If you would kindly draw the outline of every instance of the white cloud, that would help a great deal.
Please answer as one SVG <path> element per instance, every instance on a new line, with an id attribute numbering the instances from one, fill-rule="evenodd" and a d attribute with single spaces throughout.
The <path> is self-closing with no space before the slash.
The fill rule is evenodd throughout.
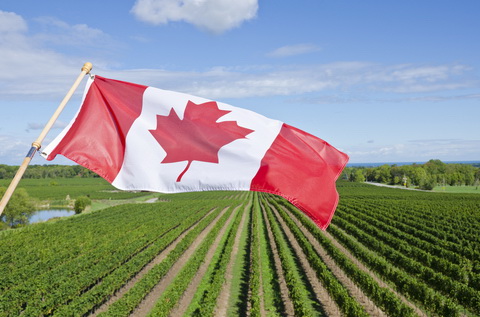
<path id="1" fill-rule="evenodd" d="M 101 74 L 122 80 L 131 81 L 161 88 L 175 90 L 209 98 L 239 98 L 255 96 L 284 95 L 293 95 L 332 88 L 339 85 L 339 80 L 329 78 L 322 66 L 316 67 L 317 72 L 307 67 L 266 67 L 262 66 L 255 70 L 250 66 L 245 72 L 237 68 L 233 69 L 225 68 L 215 68 L 201 72 L 173 72 L 162 70 L 156 70 L 102 71 Z"/>
<path id="2" fill-rule="evenodd" d="M 398 100 L 426 98 L 425 95 L 414 95 L 420 93 L 441 91 L 445 95 L 463 95 L 457 90 L 477 86 L 478 80 L 469 66 L 455 64 L 425 65 L 403 64 L 386 65 L 355 61 L 312 65 L 252 65 L 244 67 L 216 67 L 200 71 L 172 71 L 160 69 L 141 69 L 112 71 L 112 62 L 104 62 L 100 57 L 88 60 L 94 63 L 94 72 L 104 76 L 198 95 L 210 98 L 237 98 L 259 96 L 299 96 L 306 93 L 320 92 L 324 96 L 310 101 L 336 103 L 356 101 L 372 101 L 382 101 L 377 95 L 386 92 L 402 93 Z M 58 101 L 66 92 L 85 61 L 85 57 L 68 56 L 58 52 L 53 44 L 57 37 L 73 46 L 81 42 L 93 45 L 99 42 L 105 43 L 110 40 L 109 36 L 101 31 L 85 25 L 70 25 L 57 19 L 43 18 L 36 20 L 42 27 L 36 32 L 29 32 L 27 23 L 22 17 L 14 13 L 0 11 L 0 70 L 0 95 L 3 100 L 14 99 L 41 98 Z M 472 92 L 467 98 L 477 99 L 478 92 Z M 201 0 L 194 3 L 198 5 L 205 4 Z"/>
<path id="3" fill-rule="evenodd" d="M 311 44 L 296 44 L 298 45 L 293 45 L 285 46 L 278 48 L 267 54 L 267 56 L 274 57 L 286 57 L 300 55 L 310 53 L 321 50 L 318 46 Z"/>
<path id="4" fill-rule="evenodd" d="M 4 134 L 0 136 L 0 164 L 15 165 L 17 166 L 21 164 L 25 157 L 31 147 L 33 139 L 29 138 L 25 138 L 17 135 L 13 136 Z M 53 161 L 47 161 L 37 152 L 35 156 L 34 156 L 30 165 L 39 164 L 49 164 L 72 165 L 76 163 L 67 159 L 60 155 Z M 44 144 L 49 144 L 49 139 L 45 140 Z"/>
<path id="5" fill-rule="evenodd" d="M 1 164 L 5 164 L 20 165 L 23 159 L 27 153 L 30 148 L 31 142 L 29 143 L 22 139 L 17 136 L 14 137 L 9 135 L 0 135 L 0 160 Z"/>
<path id="6" fill-rule="evenodd" d="M 438 82 L 422 81 L 418 80 L 414 85 L 384 76 L 391 66 L 375 65 L 357 62 L 344 62 L 320 65 L 294 66 L 264 66 L 243 68 L 214 68 L 201 71 L 173 71 L 157 69 L 110 70 L 103 65 L 94 64 L 94 74 L 161 88 L 179 91 L 209 98 L 239 98 L 257 96 L 297 96 L 307 93 L 320 92 L 324 95 L 317 97 L 302 97 L 304 102 L 316 103 L 381 102 L 416 101 L 429 100 L 428 96 L 407 95 L 422 92 L 433 92 L 440 91 L 445 94 L 455 90 L 474 86 L 472 82 L 451 75 L 446 66 L 445 77 Z M 71 61 L 66 61 L 63 56 L 50 51 L 37 50 L 34 52 L 27 50 L 12 51 L 9 57 L 4 49 L 0 54 L 0 67 L 7 71 L 0 74 L 0 80 L 9 78 L 10 82 L 5 87 L 0 86 L 0 95 L 49 95 L 65 91 L 84 61 L 77 60 L 74 69 Z M 377 93 L 393 91 L 403 94 L 395 100 L 394 96 L 388 99 L 378 97 Z M 53 74 L 41 80 L 31 76 L 36 71 L 40 74 Z M 430 100 L 448 99 L 453 97 L 432 96 Z M 478 93 L 457 98 L 476 99 Z"/>
<path id="7" fill-rule="evenodd" d="M 32 130 L 43 130 L 45 126 L 45 123 L 31 122 L 29 122 L 26 131 L 29 132 Z M 65 122 L 58 120 L 57 120 L 52 127 L 52 129 L 61 129 L 65 128 L 68 124 Z"/>
<path id="8" fill-rule="evenodd" d="M 4 35 L 5 34 L 21 32 L 24 32 L 28 30 L 27 24 L 24 19 L 20 16 L 12 12 L 8 12 L 2 11 L 0 9 L 0 34 Z"/>
<path id="9" fill-rule="evenodd" d="M 269 66 L 263 65 L 256 68 L 251 66 L 245 69 L 236 67 L 230 68 L 215 68 L 201 72 L 173 72 L 162 70 L 136 70 L 116 72 L 106 72 L 127 81 L 137 81 L 141 83 L 167 89 L 177 90 L 210 98 L 236 98 L 257 96 L 286 95 L 298 95 L 315 92 L 329 92 L 336 90 L 336 95 L 327 96 L 327 101 L 347 102 L 364 100 L 367 94 L 370 101 L 377 99 L 376 93 L 395 91 L 405 93 L 432 92 L 439 91 L 443 93 L 461 88 L 474 87 L 474 83 L 469 79 L 463 79 L 470 73 L 470 68 L 462 67 L 462 74 L 458 72 L 458 65 L 449 65 L 431 66 L 443 74 L 435 75 L 436 80 L 424 79 L 409 75 L 416 78 L 414 84 L 395 77 L 393 73 L 404 67 L 403 65 L 383 65 L 360 62 L 339 62 L 322 65 L 290 66 Z M 406 70 L 413 73 L 416 69 L 414 65 L 410 65 Z M 337 95 L 342 91 L 347 91 L 349 95 Z M 425 66 L 419 66 L 420 72 Z"/>
<path id="10" fill-rule="evenodd" d="M 108 44 L 108 36 L 101 32 L 84 25 L 69 25 L 59 20 L 47 18 L 39 19 L 40 24 L 47 27 L 29 31 L 27 22 L 20 16 L 11 12 L 0 11 L 0 70 L 0 94 L 3 100 L 21 97 L 22 99 L 29 98 L 54 98 L 58 101 L 58 96 L 65 95 L 85 61 L 83 57 L 69 56 L 62 54 L 55 50 L 52 44 L 58 44 L 76 46 L 76 52 L 79 46 L 85 47 L 96 45 L 100 42 Z"/>
<path id="11" fill-rule="evenodd" d="M 215 33 L 221 33 L 233 28 L 240 26 L 243 22 L 255 18 L 258 7 L 258 0 L 243 0 L 239 1 L 231 0 L 193 0 L 189 1 L 177 0 L 137 0 L 131 11 L 137 18 L 143 21 L 157 25 L 160 24 L 166 24 L 170 21 L 184 21 L 192 24 L 199 28 Z"/>
<path id="12" fill-rule="evenodd" d="M 443 101 L 460 100 L 469 100 L 480 99 L 480 93 L 476 94 L 466 94 L 454 95 L 444 96 L 442 95 L 424 96 L 407 98 L 403 100 L 399 100 L 402 101 L 422 101 L 439 102 Z"/>
<path id="13" fill-rule="evenodd" d="M 34 39 L 41 44 L 49 44 L 60 45 L 63 47 L 67 46 L 72 46 L 76 48 L 84 48 L 89 47 L 89 49 L 96 47 L 101 44 L 102 48 L 114 46 L 118 48 L 118 44 L 113 41 L 109 35 L 98 29 L 92 28 L 85 24 L 79 24 L 71 25 L 63 21 L 53 17 L 41 17 L 34 20 L 40 25 L 42 32 L 35 34 Z"/>
<path id="14" fill-rule="evenodd" d="M 424 103 L 439 102 L 447 102 L 456 100 L 459 101 L 480 99 L 480 93 L 474 94 L 458 94 L 444 95 L 436 94 L 415 96 L 408 96 L 406 97 L 403 95 L 397 98 L 395 94 L 390 98 L 379 98 L 374 95 L 364 94 L 354 94 L 347 92 L 341 92 L 343 93 L 329 94 L 324 94 L 317 96 L 303 96 L 296 98 L 291 98 L 290 102 L 313 104 L 334 104 L 357 103 L 372 103 L 370 102 L 379 103 L 401 103 L 420 102 Z M 433 90 L 434 86 L 425 87 L 427 91 Z M 455 86 L 445 90 L 453 90 L 461 87 Z M 413 93 L 418 91 L 410 91 L 406 90 L 405 93 Z M 460 86 L 464 88 L 464 85 Z"/>
<path id="15" fill-rule="evenodd" d="M 452 65 L 445 64 L 441 65 L 423 65 L 399 64 L 387 66 L 377 65 L 368 72 L 365 73 L 364 79 L 366 83 L 376 83 L 376 89 L 389 92 L 402 93 L 424 92 L 460 89 L 472 86 L 474 83 L 462 76 L 472 70 L 470 66 L 456 64 Z"/>

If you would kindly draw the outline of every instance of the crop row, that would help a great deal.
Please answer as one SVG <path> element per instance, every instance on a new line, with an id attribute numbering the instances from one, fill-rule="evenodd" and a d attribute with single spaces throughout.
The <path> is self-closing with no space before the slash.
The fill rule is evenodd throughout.
<path id="1" fill-rule="evenodd" d="M 186 313 L 193 316 L 208 316 L 213 315 L 216 307 L 218 297 L 221 292 L 227 267 L 233 247 L 236 235 L 243 215 L 248 206 L 241 205 L 236 208 L 238 210 L 234 216 L 235 217 L 234 221 L 230 223 L 226 233 L 222 238 L 205 275 L 202 280 Z"/>
<path id="2" fill-rule="evenodd" d="M 192 226 L 198 223 L 205 215 L 205 211 L 193 214 L 189 217 L 180 225 L 157 241 L 150 247 L 127 262 L 108 275 L 88 291 L 84 292 L 81 296 L 77 297 L 67 305 L 60 307 L 55 313 L 55 315 L 62 316 L 68 316 L 88 313 L 94 311 L 99 305 L 107 300 L 112 296 L 144 267 L 148 263 L 159 253 L 163 251 L 169 245 L 181 234 Z"/>
<path id="3" fill-rule="evenodd" d="M 21 315 L 67 316 L 71 315 L 128 316 L 135 313 L 159 283 L 166 288 L 156 300 L 151 316 L 165 316 L 182 309 L 186 316 L 213 316 L 220 302 L 228 295 L 228 315 L 281 316 L 290 312 L 298 316 L 322 315 L 333 306 L 345 316 L 368 316 L 367 309 L 380 309 L 389 316 L 415 316 L 414 304 L 432 316 L 480 315 L 476 250 L 475 239 L 464 233 L 455 238 L 458 227 L 472 212 L 467 212 L 457 219 L 453 213 L 439 216 L 438 233 L 428 227 L 428 221 L 440 213 L 437 201 L 427 194 L 381 189 L 362 187 L 344 187 L 340 184 L 341 201 L 326 235 L 312 221 L 284 199 L 273 195 L 254 192 L 220 192 L 158 195 L 163 202 L 157 204 L 125 205 L 52 223 L 38 224 L 0 235 L 0 316 Z M 360 303 L 358 295 L 350 292 L 356 285 L 374 304 Z M 458 212 L 461 206 L 475 206 L 475 201 L 467 197 L 467 201 L 454 208 Z M 353 256 L 362 262 L 375 276 L 356 265 Z M 325 288 L 327 301 L 323 301 L 316 287 Z M 453 205 L 453 199 L 441 194 L 441 200 Z M 229 283 L 225 283 L 227 271 L 233 274 Z M 183 306 L 187 290 L 191 301 Z M 382 279 L 389 287 L 381 286 L 377 279 Z M 337 248 L 338 242 L 346 249 L 346 253 Z M 469 228 L 477 228 L 475 219 Z M 332 259 L 325 263 L 325 253 Z M 165 286 L 165 276 L 172 282 Z M 420 203 L 414 207 L 413 198 Z M 467 249 L 474 250 L 468 257 Z M 160 255 L 164 259 L 157 264 Z M 337 278 L 340 269 L 342 278 Z M 101 306 L 104 312 L 96 311 Z"/>
<path id="4" fill-rule="evenodd" d="M 459 309 L 451 299 L 431 289 L 426 283 L 419 281 L 406 272 L 392 264 L 383 257 L 378 255 L 347 235 L 334 224 L 331 224 L 328 231 L 346 248 L 356 257 L 365 264 L 373 271 L 380 275 L 380 276 L 394 285 L 399 292 L 412 299 L 419 304 L 425 309 L 441 316 L 460 316 Z"/>
<path id="5" fill-rule="evenodd" d="M 470 243 L 476 243 L 480 242 L 480 238 L 475 233 L 479 230 L 475 224 L 475 219 L 474 215 L 471 219 L 460 220 L 454 216 L 465 214 L 472 210 L 479 210 L 480 206 L 474 203 L 468 204 L 458 200 L 443 202 L 441 206 L 436 204 L 434 211 L 431 210 L 433 202 L 425 202 L 414 205 L 410 202 L 400 201 L 379 201 L 373 200 L 366 202 L 357 202 L 356 205 L 361 210 L 368 206 L 372 209 L 385 212 L 391 218 L 411 226 L 436 237 L 444 241 L 460 246 L 466 245 Z M 350 200 L 349 205 L 355 204 Z M 452 214 L 453 209 L 457 212 Z M 446 214 L 451 214 L 450 216 L 446 216 Z M 461 210 L 458 210 L 460 205 Z"/>
<path id="6" fill-rule="evenodd" d="M 392 263 L 418 279 L 423 281 L 433 288 L 456 300 L 460 304 L 476 312 L 480 313 L 480 293 L 466 285 L 458 282 L 430 268 L 423 265 L 414 259 L 407 256 L 402 252 L 402 246 L 401 241 L 396 245 L 392 243 L 393 247 L 389 246 L 380 239 L 384 238 L 389 241 L 388 236 L 380 233 L 368 223 L 356 219 L 350 222 L 350 226 L 346 226 L 343 218 L 337 216 L 336 223 L 350 234 L 354 236 L 361 242 L 379 254 L 383 256 Z M 378 233 L 377 236 L 369 234 L 372 232 Z"/>
<path id="7" fill-rule="evenodd" d="M 262 205 L 264 212 L 265 221 L 268 221 L 271 229 L 276 246 L 279 258 L 280 258 L 285 280 L 288 288 L 290 298 L 293 304 L 296 316 L 309 316 L 313 315 L 314 308 L 312 307 L 314 304 L 310 298 L 306 285 L 304 273 L 300 266 L 297 262 L 287 238 L 277 222 L 273 217 L 268 205 L 264 201 Z"/>
<path id="8" fill-rule="evenodd" d="M 283 221 L 286 221 L 290 231 L 292 232 L 296 239 L 316 273 L 318 278 L 321 280 L 324 286 L 346 316 L 368 316 L 360 304 L 353 299 L 349 294 L 347 289 L 343 286 L 331 272 L 308 240 L 305 235 L 289 217 L 282 217 Z M 272 215 L 276 213 L 282 215 L 281 208 L 273 199 L 269 199 L 270 212 L 276 211 Z M 278 223 L 278 216 L 275 215 L 275 219 Z"/>
<path id="9" fill-rule="evenodd" d="M 274 243 L 269 237 L 267 225 L 264 221 L 262 209 L 260 205 L 259 195 L 255 193 L 254 198 L 252 221 L 256 221 L 252 226 L 252 234 L 258 234 L 258 244 L 254 241 L 252 248 L 252 253 L 251 257 L 259 257 L 258 265 L 260 268 L 260 272 L 255 268 L 252 269 L 252 275 L 258 274 L 261 278 L 259 287 L 253 286 L 251 287 L 252 295 L 252 301 L 259 297 L 263 303 L 264 310 L 269 312 L 271 316 L 281 316 L 285 309 L 285 305 L 282 300 L 278 274 L 275 266 L 274 253 L 271 243 Z M 252 276 L 252 280 L 258 279 L 260 277 Z M 253 292 L 258 291 L 258 295 Z M 260 288 L 262 289 L 262 293 L 260 293 Z M 256 227 L 257 232 L 254 231 Z"/>
<path id="10" fill-rule="evenodd" d="M 63 263 L 52 269 L 10 289 L 2 297 L 1 302 L 5 304 L 1 311 L 18 312 L 22 307 L 25 314 L 36 315 L 47 315 L 53 313 L 58 307 L 67 305 L 76 300 L 85 293 L 96 287 L 105 278 L 122 268 L 139 255 L 146 253 L 152 255 L 158 252 L 158 247 L 164 244 L 169 232 L 176 229 L 180 224 L 174 222 L 171 227 L 159 232 L 150 229 L 132 231 L 129 236 L 122 235 L 120 239 L 113 240 L 104 247 L 87 252 L 71 261 Z M 158 244 L 152 245 L 157 240 Z"/>
<path id="11" fill-rule="evenodd" d="M 48 224 L 41 224 L 30 227 L 35 229 L 31 233 L 25 230 L 19 231 L 20 235 L 15 235 L 15 241 L 8 247 L 18 252 L 9 252 L 5 250 L 11 241 L 5 241 L 5 245 L 1 244 L 5 253 L 1 260 L 0 271 L 6 274 L 1 274 L 0 281 L 0 290 L 5 291 L 20 284 L 25 283 L 32 279 L 37 279 L 64 266 L 69 266 L 73 262 L 83 262 L 82 257 L 94 257 L 97 263 L 101 258 L 108 257 L 111 249 L 116 250 L 118 245 L 131 239 L 132 235 L 139 235 L 142 239 L 146 239 L 145 233 L 153 233 L 150 240 L 146 240 L 146 244 L 150 243 L 172 228 L 180 223 L 173 215 L 167 215 L 161 223 L 156 220 L 157 216 L 155 206 L 150 206 L 146 208 L 133 205 L 128 205 L 114 208 L 110 214 L 116 215 L 116 218 L 104 217 L 104 213 L 96 213 L 89 217 L 80 217 L 64 220 L 55 227 Z M 185 216 L 199 209 L 178 209 L 177 213 Z M 144 217 L 135 216 L 137 212 L 142 212 Z M 158 230 L 156 234 L 151 230 L 152 226 Z M 34 240 L 30 240 L 31 235 L 38 238 Z M 29 248 L 22 247 L 22 244 L 31 247 Z M 179 206 L 172 206 L 174 211 Z M 12 272 L 11 268 L 14 264 L 15 268 Z"/>
<path id="12" fill-rule="evenodd" d="M 138 281 L 118 300 L 112 304 L 106 312 L 99 314 L 99 316 L 128 316 L 139 304 L 153 288 L 167 273 L 172 266 L 190 245 L 193 241 L 219 214 L 221 210 L 218 208 L 203 219 L 182 239 L 163 261 L 156 265 L 150 270 Z"/>
<path id="13" fill-rule="evenodd" d="M 434 244 L 426 242 L 412 235 L 408 234 L 385 222 L 380 215 L 374 216 L 367 212 L 353 212 L 348 207 L 343 210 L 339 210 L 338 215 L 351 222 L 354 223 L 364 231 L 374 236 L 403 254 L 405 256 L 415 260 L 432 269 L 447 276 L 453 280 L 460 282 L 479 291 L 480 289 L 480 275 L 471 271 L 473 266 L 470 261 L 463 257 L 455 253 L 443 249 L 438 246 L 439 243 Z"/>
<path id="14" fill-rule="evenodd" d="M 104 302 L 182 232 L 199 220 L 213 206 L 228 205 L 229 201 L 220 203 L 215 199 L 211 200 L 165 204 L 126 205 L 113 208 L 107 212 L 98 212 L 57 222 L 33 225 L 3 236 L 0 248 L 5 250 L 1 254 L 0 271 L 6 274 L 1 274 L 0 316 L 23 314 L 32 315 L 41 315 L 64 314 L 61 312 L 88 312 Z M 162 216 L 159 217 L 159 207 L 162 207 Z"/>
<path id="15" fill-rule="evenodd" d="M 441 229 L 432 229 L 436 224 L 413 219 L 409 212 L 399 210 L 395 208 L 396 203 L 392 203 L 390 207 L 385 203 L 380 203 L 376 207 L 372 201 L 361 204 L 355 201 L 348 199 L 338 209 L 339 211 L 344 210 L 348 213 L 359 215 L 364 214 L 368 215 L 374 219 L 385 223 L 389 227 L 396 228 L 389 233 L 396 234 L 399 238 L 409 242 L 412 246 L 416 246 L 424 250 L 433 255 L 460 266 L 459 277 L 467 282 L 469 286 L 478 289 L 480 274 L 480 243 L 471 242 L 472 239 L 462 240 L 461 245 L 451 241 L 451 235 L 443 232 Z"/>
<path id="16" fill-rule="evenodd" d="M 1 295 L 2 311 L 20 312 L 23 307 L 25 313 L 40 312 L 47 315 L 59 305 L 66 302 L 94 284 L 115 269 L 123 264 L 136 254 L 148 246 L 152 240 L 160 239 L 169 231 L 175 228 L 179 223 L 170 224 L 165 222 L 168 226 L 156 233 L 150 230 L 146 232 L 142 230 L 131 230 L 130 235 L 121 235 L 116 239 L 105 242 L 102 246 L 83 253 L 71 260 L 65 261 L 60 263 L 49 270 L 40 270 L 32 273 L 32 277 L 18 283 Z M 133 237 L 133 242 L 126 244 L 126 240 L 130 242 Z M 125 247 L 118 248 L 119 244 Z"/>
<path id="17" fill-rule="evenodd" d="M 407 216 L 398 215 L 394 210 L 378 206 L 374 206 L 367 204 L 362 205 L 353 204 L 349 203 L 339 207 L 338 210 L 357 215 L 364 215 L 369 216 L 377 222 L 382 222 L 392 228 L 392 234 L 401 235 L 403 239 L 414 245 L 429 251 L 433 255 L 440 257 L 454 264 L 460 265 L 469 260 L 463 254 L 468 252 L 459 252 L 461 246 L 445 239 L 437 235 L 433 235 L 425 231 L 426 225 L 420 226 L 421 221 L 417 220 L 406 219 Z"/>
<path id="18" fill-rule="evenodd" d="M 212 245 L 222 227 L 224 226 L 232 214 L 234 208 L 230 207 L 215 225 L 208 234 L 182 269 L 156 302 L 155 307 L 150 311 L 148 316 L 169 316 L 171 311 L 175 306 L 189 285 L 193 277 L 194 277 L 203 261 L 208 251 Z"/>
<path id="19" fill-rule="evenodd" d="M 249 236 L 251 241 L 250 246 L 250 261 L 251 265 L 250 274 L 250 284 L 249 282 L 250 290 L 250 316 L 252 317 L 261 316 L 261 299 L 260 288 L 261 280 L 260 276 L 261 274 L 261 270 L 260 243 L 260 239 L 258 229 L 259 226 L 257 214 L 260 212 L 260 208 L 259 204 L 258 195 L 254 195 L 254 199 L 253 204 L 251 208 L 251 225 L 249 228 Z"/>
<path id="20" fill-rule="evenodd" d="M 357 219 L 346 219 L 354 217 L 339 212 L 335 220 L 335 224 L 337 224 L 348 233 L 352 235 L 358 240 L 379 254 L 383 256 L 392 263 L 411 275 L 423 281 L 431 287 L 443 293 L 475 313 L 480 313 L 480 293 L 466 285 L 458 282 L 421 264 L 414 259 L 407 256 L 402 252 L 402 244 L 400 240 L 396 245 L 392 242 L 393 247 L 382 241 L 394 240 L 388 235 L 383 235 L 375 228 L 368 223 Z M 369 233 L 375 233 L 378 235 L 372 235 Z"/>
<path id="21" fill-rule="evenodd" d="M 359 269 L 348 257 L 332 244 L 319 229 L 296 208 L 284 200 L 276 199 L 271 201 L 276 205 L 280 215 L 288 224 L 291 229 L 298 225 L 291 219 L 294 217 L 308 230 L 342 269 L 362 290 L 375 304 L 391 316 L 405 317 L 410 316 L 416 316 L 412 309 L 401 301 L 398 296 L 387 288 L 382 287 L 366 272 Z"/>

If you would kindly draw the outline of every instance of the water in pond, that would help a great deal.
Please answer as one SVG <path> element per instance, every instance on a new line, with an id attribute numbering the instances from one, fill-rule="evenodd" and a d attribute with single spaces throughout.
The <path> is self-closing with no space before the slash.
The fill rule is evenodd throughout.
<path id="1" fill-rule="evenodd" d="M 64 209 L 51 209 L 47 210 L 40 210 L 33 213 L 29 220 L 30 223 L 41 222 L 56 217 L 62 217 L 74 215 L 76 213 L 72 210 Z"/>

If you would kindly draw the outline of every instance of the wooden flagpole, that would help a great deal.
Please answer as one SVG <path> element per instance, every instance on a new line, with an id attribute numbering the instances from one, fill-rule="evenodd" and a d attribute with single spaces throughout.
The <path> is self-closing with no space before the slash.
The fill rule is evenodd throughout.
<path id="1" fill-rule="evenodd" d="M 30 162 L 35 154 L 40 148 L 42 142 L 47 134 L 50 130 L 64 108 L 79 85 L 85 75 L 90 73 L 92 67 L 92 63 L 87 62 L 83 66 L 80 74 L 60 104 L 55 112 L 47 123 L 42 131 L 36 141 L 33 142 L 31 147 L 29 151 L 15 175 L 0 202 L 0 217 L 3 212 L 6 206 L 23 175 Z"/>

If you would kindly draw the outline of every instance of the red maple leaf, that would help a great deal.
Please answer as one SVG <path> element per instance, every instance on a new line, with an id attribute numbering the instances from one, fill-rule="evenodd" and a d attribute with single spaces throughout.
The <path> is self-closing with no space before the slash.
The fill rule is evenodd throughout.
<path id="1" fill-rule="evenodd" d="M 216 122 L 217 120 L 232 111 L 220 110 L 214 101 L 198 104 L 188 101 L 182 121 L 172 107 L 168 116 L 157 115 L 157 128 L 154 130 L 149 130 L 153 136 L 168 154 L 166 156 L 161 163 L 170 163 L 184 161 L 188 162 L 186 167 L 183 172 L 179 175 L 176 181 L 180 182 L 182 177 L 190 167 L 193 160 L 214 163 L 218 163 L 218 152 L 220 148 L 238 139 L 244 138 L 249 134 L 254 131 L 243 127 L 238 126 L 236 121 L 232 121 Z"/>

